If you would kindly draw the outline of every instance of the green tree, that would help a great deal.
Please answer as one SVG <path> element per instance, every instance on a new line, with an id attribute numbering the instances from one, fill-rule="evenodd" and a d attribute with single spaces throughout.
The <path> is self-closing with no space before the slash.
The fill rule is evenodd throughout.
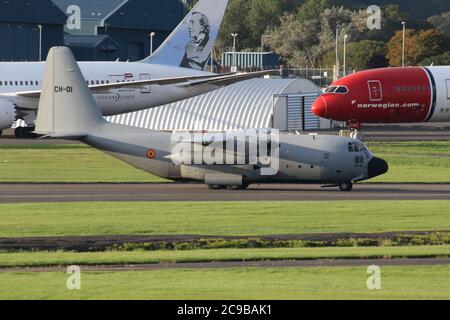
<path id="1" fill-rule="evenodd" d="M 450 52 L 446 52 L 440 55 L 429 57 L 423 60 L 420 64 L 420 65 L 424 66 L 428 66 L 432 65 L 437 66 L 446 66 L 450 65 Z"/>
<path id="2" fill-rule="evenodd" d="M 445 51 L 449 49 L 449 38 L 444 35 L 436 29 L 425 30 L 417 32 L 413 30 L 407 29 L 405 35 L 405 65 L 418 65 L 426 58 L 443 54 Z M 402 31 L 398 31 L 388 43 L 388 57 L 391 66 L 397 66 L 401 65 L 402 59 L 402 39 L 403 35 Z"/>
<path id="3" fill-rule="evenodd" d="M 328 8 L 332 7 L 329 0 L 306 0 L 298 9 L 296 16 L 299 21 L 310 21 L 318 18 L 323 11 L 327 8 Z"/>
<path id="4" fill-rule="evenodd" d="M 387 46 L 384 42 L 371 40 L 361 40 L 363 41 L 352 42 L 347 45 L 346 55 L 347 71 L 353 70 L 357 71 L 376 68 L 387 67 L 388 65 L 388 61 L 386 57 L 387 50 Z M 328 52 L 324 57 L 322 61 L 322 66 L 331 67 L 335 64 L 335 56 L 334 52 Z M 343 57 L 343 49 L 341 45 L 340 56 Z"/>
<path id="5" fill-rule="evenodd" d="M 450 36 L 450 11 L 446 12 L 445 12 L 440 15 L 433 16 L 429 18 L 428 19 L 429 24 L 430 23 L 437 29 L 444 34 L 448 36 Z"/>
<path id="6" fill-rule="evenodd" d="M 304 1 L 302 0 L 230 0 L 224 19 L 219 39 L 219 46 L 225 49 L 231 47 L 232 41 L 231 33 L 238 33 L 238 46 L 239 50 L 256 50 L 260 49 L 265 31 L 269 28 L 277 27 L 280 23 L 280 17 L 286 12 L 291 11 L 295 11 L 298 6 Z"/>
<path id="7" fill-rule="evenodd" d="M 298 67 L 302 66 L 315 67 L 319 66 L 324 55 L 329 52 L 334 52 L 336 37 L 336 26 L 341 30 L 340 35 L 347 34 L 355 41 L 362 40 L 366 32 L 367 24 L 367 14 L 362 11 L 351 11 L 342 7 L 326 8 L 320 15 L 309 20 L 299 19 L 299 15 L 288 14 L 282 17 L 280 26 L 269 29 L 266 33 L 267 38 L 266 43 L 286 61 L 289 65 Z"/>

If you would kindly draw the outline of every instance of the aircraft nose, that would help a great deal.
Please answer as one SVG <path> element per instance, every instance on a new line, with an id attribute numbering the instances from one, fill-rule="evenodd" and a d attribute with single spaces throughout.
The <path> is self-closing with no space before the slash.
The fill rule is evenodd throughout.
<path id="1" fill-rule="evenodd" d="M 328 117 L 327 116 L 328 111 L 327 108 L 327 103 L 324 97 L 322 96 L 321 96 L 313 103 L 312 108 L 312 112 L 319 117 L 324 118 Z"/>
<path id="2" fill-rule="evenodd" d="M 388 172 L 389 168 L 388 163 L 384 160 L 380 158 L 374 157 L 369 161 L 368 168 L 368 178 L 370 179 L 384 174 Z"/>

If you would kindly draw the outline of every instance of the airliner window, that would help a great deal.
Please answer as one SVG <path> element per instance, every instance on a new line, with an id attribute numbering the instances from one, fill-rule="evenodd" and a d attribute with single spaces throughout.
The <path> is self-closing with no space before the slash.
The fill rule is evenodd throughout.
<path id="1" fill-rule="evenodd" d="M 328 87 L 325 92 L 326 93 L 334 93 L 336 91 L 337 87 L 333 86 L 330 87 Z"/>
<path id="2" fill-rule="evenodd" d="M 347 88 L 342 86 L 343 87 L 338 87 L 335 92 L 337 93 L 344 94 L 348 93 L 348 89 Z"/>

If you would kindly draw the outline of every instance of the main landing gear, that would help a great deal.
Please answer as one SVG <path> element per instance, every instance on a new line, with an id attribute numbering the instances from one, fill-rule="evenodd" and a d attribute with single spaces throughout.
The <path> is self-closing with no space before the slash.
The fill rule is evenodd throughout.
<path id="1" fill-rule="evenodd" d="M 339 184 L 339 189 L 344 192 L 348 192 L 352 191 L 353 187 L 353 183 L 351 182 L 344 182 Z"/>
<path id="2" fill-rule="evenodd" d="M 236 186 L 232 186 L 216 185 L 208 185 L 208 188 L 211 190 L 221 190 L 226 189 L 234 191 L 242 190 L 246 190 L 249 186 L 249 185 Z"/>
<path id="3" fill-rule="evenodd" d="M 351 121 L 347 121 L 346 125 L 350 129 L 341 131 L 340 135 L 343 136 L 347 136 L 353 139 L 355 139 L 363 141 L 364 139 L 364 137 L 362 133 L 361 132 L 362 124 L 358 122 Z"/>
<path id="4" fill-rule="evenodd" d="M 37 137 L 33 132 L 35 129 L 35 127 L 17 127 L 15 130 L 15 135 L 17 138 L 24 139 L 32 139 Z"/>

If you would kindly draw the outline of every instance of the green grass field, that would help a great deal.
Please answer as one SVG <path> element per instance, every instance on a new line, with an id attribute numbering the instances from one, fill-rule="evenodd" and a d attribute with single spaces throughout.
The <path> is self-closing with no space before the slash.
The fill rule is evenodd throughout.
<path id="1" fill-rule="evenodd" d="M 166 181 L 146 173 L 92 148 L 82 145 L 30 145 L 28 146 L 0 146 L 0 182 L 8 183 L 13 182 L 22 182 L 41 183 L 48 182 L 63 183 L 78 182 L 85 183 L 108 182 L 116 183 L 123 182 L 135 182 L 142 183 L 162 182 Z"/>
<path id="2" fill-rule="evenodd" d="M 2 145 L 0 149 L 0 182 L 81 182 L 85 183 L 94 182 L 144 182 L 148 183 L 165 181 L 149 174 L 135 169 L 105 154 L 83 145 L 35 145 L 15 146 Z M 391 172 L 369 182 L 410 183 L 414 182 L 429 183 L 450 183 L 450 142 L 407 142 L 393 143 L 370 143 L 369 147 L 374 154 L 388 160 Z"/>
<path id="3" fill-rule="evenodd" d="M 367 267 L 347 268 L 277 268 L 257 269 L 251 268 L 187 270 L 163 270 L 143 272 L 110 272 L 98 273 L 86 272 L 81 274 L 81 290 L 69 291 L 66 286 L 68 275 L 62 272 L 40 273 L 0 273 L 0 299 L 175 299 L 191 300 L 206 299 L 226 300 L 231 299 L 345 299 L 450 299 L 450 266 L 418 267 L 382 267 L 381 272 L 381 290 L 372 291 L 367 289 Z"/>
<path id="4" fill-rule="evenodd" d="M 286 234 L 351 232 L 369 233 L 393 231 L 425 231 L 450 229 L 450 201 L 352 201 L 322 202 L 194 202 L 174 203 L 162 202 L 140 203 L 70 203 L 16 204 L 0 205 L 0 237 L 87 235 L 140 234 L 153 235 L 173 235 L 177 234 L 247 236 Z"/>
<path id="5" fill-rule="evenodd" d="M 0 267 L 39 267 L 77 265 L 105 265 L 138 264 L 181 263 L 244 261 L 306 260 L 327 259 L 356 259 L 407 258 L 427 258 L 450 257 L 450 245 L 440 246 L 392 247 L 360 247 L 338 248 L 288 248 L 266 249 L 221 249 L 174 251 L 143 251 L 121 252 L 116 251 L 85 253 L 64 252 L 0 253 Z"/>
<path id="6" fill-rule="evenodd" d="M 407 183 L 450 183 L 450 142 L 387 142 L 385 143 L 369 143 L 368 145 L 371 151 L 376 155 L 386 160 L 389 164 L 390 168 L 388 174 L 375 178 L 368 182 Z"/>

